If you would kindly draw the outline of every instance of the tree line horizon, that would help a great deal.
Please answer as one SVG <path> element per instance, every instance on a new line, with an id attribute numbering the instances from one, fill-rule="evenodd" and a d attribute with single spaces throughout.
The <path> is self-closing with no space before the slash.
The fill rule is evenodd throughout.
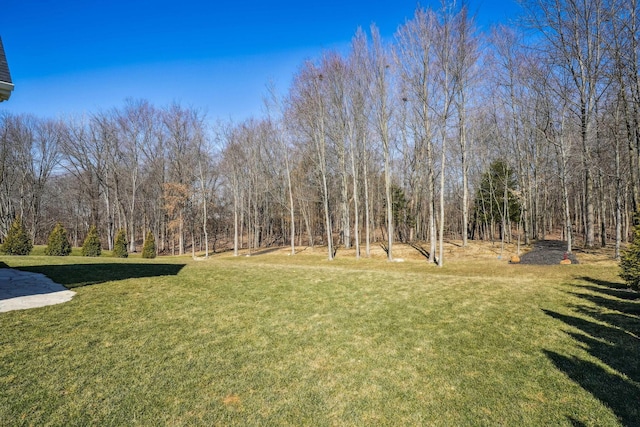
<path id="1" fill-rule="evenodd" d="M 68 119 L 43 118 L 0 112 L 0 235 L 5 236 L 16 216 L 22 219 L 34 243 L 43 244 L 56 223 L 62 222 L 74 247 L 82 241 L 93 224 L 107 248 L 112 249 L 116 230 L 126 230 L 130 253 L 140 249 L 146 235 L 153 232 L 160 254 L 249 249 L 278 245 L 317 245 L 326 246 L 328 259 L 333 259 L 338 247 L 354 248 L 357 257 L 369 255 L 372 243 L 382 243 L 391 261 L 395 242 L 427 242 L 429 260 L 443 266 L 444 239 L 475 239 L 530 242 L 556 232 L 567 244 L 568 253 L 578 241 L 584 248 L 614 244 L 617 258 L 622 244 L 629 240 L 640 197 L 640 41 L 638 0 L 526 0 L 520 23 L 481 31 L 464 3 L 443 4 L 439 9 L 417 7 L 414 16 L 401 25 L 393 37 L 384 41 L 374 24 L 368 32 L 358 28 L 347 53 L 330 50 L 300 65 L 284 95 L 268 87 L 264 115 L 239 122 L 217 121 L 211 125 L 201 111 L 175 103 L 160 108 L 145 100 L 126 99 L 122 106 Z"/>

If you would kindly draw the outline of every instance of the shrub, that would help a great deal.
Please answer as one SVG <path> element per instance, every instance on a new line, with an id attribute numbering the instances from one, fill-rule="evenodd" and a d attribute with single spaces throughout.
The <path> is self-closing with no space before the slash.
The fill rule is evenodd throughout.
<path id="1" fill-rule="evenodd" d="M 83 243 L 82 250 L 82 255 L 87 256 L 96 257 L 101 255 L 101 244 L 96 227 L 92 225 L 89 230 L 87 235 Z"/>
<path id="2" fill-rule="evenodd" d="M 54 256 L 68 256 L 71 252 L 72 249 L 67 237 L 67 233 L 65 229 L 62 224 L 58 222 L 50 234 L 48 238 L 48 243 L 45 249 L 45 255 Z"/>
<path id="3" fill-rule="evenodd" d="M 155 239 L 153 233 L 149 231 L 146 236 L 143 248 L 142 255 L 143 258 L 156 258 L 156 246 Z"/>
<path id="4" fill-rule="evenodd" d="M 16 218 L 13 222 L 1 247 L 2 252 L 8 255 L 28 255 L 34 247 L 20 218 Z"/>
<path id="5" fill-rule="evenodd" d="M 621 257 L 620 264 L 621 271 L 620 276 L 633 290 L 640 291 L 640 221 L 637 216 L 634 231 L 633 239 L 627 250 L 624 251 Z"/>
<path id="6" fill-rule="evenodd" d="M 113 257 L 127 258 L 128 256 L 127 245 L 128 243 L 126 238 L 126 234 L 124 229 L 120 229 L 117 234 L 115 240 L 113 250 Z"/>

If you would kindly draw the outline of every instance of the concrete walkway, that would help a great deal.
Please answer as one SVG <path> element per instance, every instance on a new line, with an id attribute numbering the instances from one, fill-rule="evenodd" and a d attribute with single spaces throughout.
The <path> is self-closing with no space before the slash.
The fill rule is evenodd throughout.
<path id="1" fill-rule="evenodd" d="M 0 268 L 0 312 L 12 311 L 58 304 L 71 300 L 75 292 L 68 290 L 63 286 L 54 282 L 50 279 L 42 274 L 22 271 L 8 268 Z"/>

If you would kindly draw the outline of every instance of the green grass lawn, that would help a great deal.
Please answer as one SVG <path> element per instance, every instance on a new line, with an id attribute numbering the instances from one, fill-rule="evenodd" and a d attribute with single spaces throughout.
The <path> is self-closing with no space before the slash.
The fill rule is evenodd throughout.
<path id="1" fill-rule="evenodd" d="M 44 273 L 78 292 L 71 303 L 0 314 L 0 425 L 315 425 L 352 425 L 523 426 L 578 425 L 595 426 L 640 425 L 640 299 L 623 289 L 614 264 L 539 267 L 509 264 L 495 259 L 451 262 L 441 269 L 416 260 L 400 263 L 339 257 L 331 263 L 319 252 L 288 257 L 279 252 L 251 257 L 218 256 L 201 262 L 185 258 L 132 259 L 67 257 L 0 257 L 9 266 Z"/>

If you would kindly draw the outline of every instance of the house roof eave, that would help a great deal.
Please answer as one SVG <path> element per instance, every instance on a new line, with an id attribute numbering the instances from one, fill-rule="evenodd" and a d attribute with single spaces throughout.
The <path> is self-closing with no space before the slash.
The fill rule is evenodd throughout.
<path id="1" fill-rule="evenodd" d="M 13 84 L 1 81 L 0 82 L 0 102 L 5 101 L 9 99 L 14 88 Z"/>

